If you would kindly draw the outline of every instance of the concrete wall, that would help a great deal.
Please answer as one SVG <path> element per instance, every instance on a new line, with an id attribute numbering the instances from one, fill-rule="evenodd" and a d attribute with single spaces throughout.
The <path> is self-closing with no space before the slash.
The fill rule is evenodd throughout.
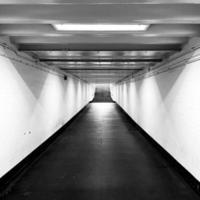
<path id="1" fill-rule="evenodd" d="M 37 147 L 53 134 L 68 121 L 93 98 L 93 88 L 81 81 L 69 75 L 67 80 L 64 80 L 60 75 L 44 69 L 43 67 L 30 61 L 30 62 L 18 56 L 10 50 L 0 47 L 0 124 L 0 178 L 18 163 Z"/>
<path id="2" fill-rule="evenodd" d="M 112 97 L 132 118 L 138 124 L 155 140 L 166 150 L 195 177 L 200 181 L 200 49 L 193 50 L 191 47 L 186 47 L 184 52 L 172 57 L 157 69 L 152 72 L 146 72 L 145 77 L 140 76 L 130 79 L 112 87 Z M 199 40 L 193 39 L 188 46 L 195 45 L 193 44 L 200 45 Z"/>

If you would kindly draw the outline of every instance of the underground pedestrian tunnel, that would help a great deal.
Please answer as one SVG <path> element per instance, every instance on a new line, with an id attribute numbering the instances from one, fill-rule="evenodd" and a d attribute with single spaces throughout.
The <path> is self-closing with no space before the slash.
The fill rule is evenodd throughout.
<path id="1" fill-rule="evenodd" d="M 200 187 L 200 91 L 199 87 L 200 83 L 200 0 L 175 0 L 171 2 L 164 0 L 74 0 L 1 0 L 0 5 L 0 190 L 0 199 L 13 200 L 123 200 L 194 200 L 199 199 Z"/>

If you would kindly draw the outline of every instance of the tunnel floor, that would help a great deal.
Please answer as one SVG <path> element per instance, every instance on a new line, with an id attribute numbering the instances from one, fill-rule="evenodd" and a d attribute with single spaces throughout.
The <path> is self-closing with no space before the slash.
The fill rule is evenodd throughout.
<path id="1" fill-rule="evenodd" d="M 142 136 L 114 103 L 91 103 L 63 132 L 56 140 L 31 167 L 16 184 L 11 191 L 5 198 L 9 200 L 62 200 L 152 200 L 195 200 L 200 198 L 187 184 L 178 173 L 174 170 L 154 147 Z"/>

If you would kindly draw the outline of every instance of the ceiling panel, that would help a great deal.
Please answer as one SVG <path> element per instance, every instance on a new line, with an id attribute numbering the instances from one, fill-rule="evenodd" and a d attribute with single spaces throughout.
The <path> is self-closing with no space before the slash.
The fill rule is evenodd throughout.
<path id="1" fill-rule="evenodd" d="M 76 60 L 87 59 L 102 59 L 100 60 L 109 59 L 125 59 L 123 60 L 130 59 L 160 59 L 164 57 L 162 56 L 167 56 L 175 52 L 171 51 L 33 51 L 30 53 L 32 53 L 36 55 L 41 59 L 66 59 L 68 58 Z"/>
<path id="2" fill-rule="evenodd" d="M 183 3 L 187 4 L 196 3 L 194 4 L 199 4 L 200 2 L 199 0 L 175 0 L 171 1 L 167 0 L 1 0 L 0 3 L 1 4 L 40 4 L 54 4 L 52 5 L 59 4 L 82 4 L 183 4 Z"/>
<path id="3" fill-rule="evenodd" d="M 35 24 L 41 24 L 64 23 L 64 22 L 71 23 L 119 23 L 136 23 L 159 24 L 175 24 L 179 23 L 186 24 L 199 24 L 200 16 L 200 4 L 182 4 L 181 6 L 178 4 L 115 4 L 107 4 L 109 5 L 101 4 L 92 5 L 86 4 L 70 4 L 66 5 L 0 5 L 0 23 L 4 23 Z"/>
<path id="4" fill-rule="evenodd" d="M 63 70 L 67 69 L 68 70 L 106 70 L 104 69 L 110 70 L 115 69 L 113 70 L 118 70 L 119 73 L 121 73 L 121 71 L 126 70 L 133 70 L 137 69 L 140 70 L 146 68 L 144 67 L 149 67 L 155 65 L 153 64 L 143 64 L 127 65 L 122 65 L 118 66 L 114 65 L 105 65 L 101 66 L 93 65 L 66 65 L 68 64 L 61 65 L 59 64 L 55 65 L 55 64 L 52 66 L 57 66 L 59 68 Z"/>
<path id="5" fill-rule="evenodd" d="M 117 68 L 140 68 L 140 69 L 145 67 L 147 66 L 151 66 L 155 64 L 154 62 L 141 62 L 137 63 L 137 62 L 132 63 L 128 63 L 112 62 L 111 63 L 107 62 L 64 62 L 66 63 L 56 61 L 54 62 L 46 62 L 47 64 L 56 66 L 64 68 L 95 68 L 93 69 L 98 68 Z"/>
<path id="6" fill-rule="evenodd" d="M 94 80 L 102 81 L 107 80 L 108 82 L 112 82 L 114 81 L 116 82 L 129 75 L 133 73 L 135 73 L 139 70 L 120 70 L 120 71 L 115 69 L 115 70 L 110 69 L 106 70 L 102 70 L 98 69 L 94 70 L 95 69 L 73 70 L 67 70 L 65 69 L 66 72 L 69 73 L 73 74 L 88 82 L 94 82 Z"/>
<path id="7" fill-rule="evenodd" d="M 200 0 L 176 0 L 172 1 L 166 0 L 39 0 L 0 0 L 0 36 L 8 36 L 10 40 L 19 50 L 29 54 L 40 61 L 63 70 L 63 73 L 71 73 L 89 82 L 116 82 L 131 74 L 136 73 L 140 70 L 153 66 L 181 49 L 191 37 L 200 37 Z M 51 25 L 55 23 L 100 24 L 146 24 L 150 25 L 147 31 L 133 32 L 135 31 L 120 31 L 116 32 L 108 31 L 85 32 L 79 31 L 58 31 Z"/>

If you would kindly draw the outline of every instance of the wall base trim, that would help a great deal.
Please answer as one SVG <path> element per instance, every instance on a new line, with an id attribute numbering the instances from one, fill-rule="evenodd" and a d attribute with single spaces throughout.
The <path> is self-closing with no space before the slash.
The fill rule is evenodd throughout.
<path id="1" fill-rule="evenodd" d="M 162 156 L 163 157 L 167 160 L 170 165 L 171 166 L 176 170 L 190 187 L 199 195 L 200 195 L 200 182 L 187 170 L 170 154 L 158 143 L 141 127 L 132 119 L 120 105 L 116 103 L 117 106 L 119 110 L 123 112 L 125 116 L 131 123 L 139 132 L 143 136 L 155 147 Z"/>
<path id="2" fill-rule="evenodd" d="M 62 133 L 74 120 L 78 118 L 81 113 L 88 108 L 89 103 L 85 106 L 63 126 L 45 141 L 38 147 L 20 162 L 2 177 L 0 179 L 0 198 L 4 196 L 9 192 L 10 192 L 12 188 L 15 184 L 31 166 L 33 164 L 38 160 L 39 160 L 45 151 Z"/>

